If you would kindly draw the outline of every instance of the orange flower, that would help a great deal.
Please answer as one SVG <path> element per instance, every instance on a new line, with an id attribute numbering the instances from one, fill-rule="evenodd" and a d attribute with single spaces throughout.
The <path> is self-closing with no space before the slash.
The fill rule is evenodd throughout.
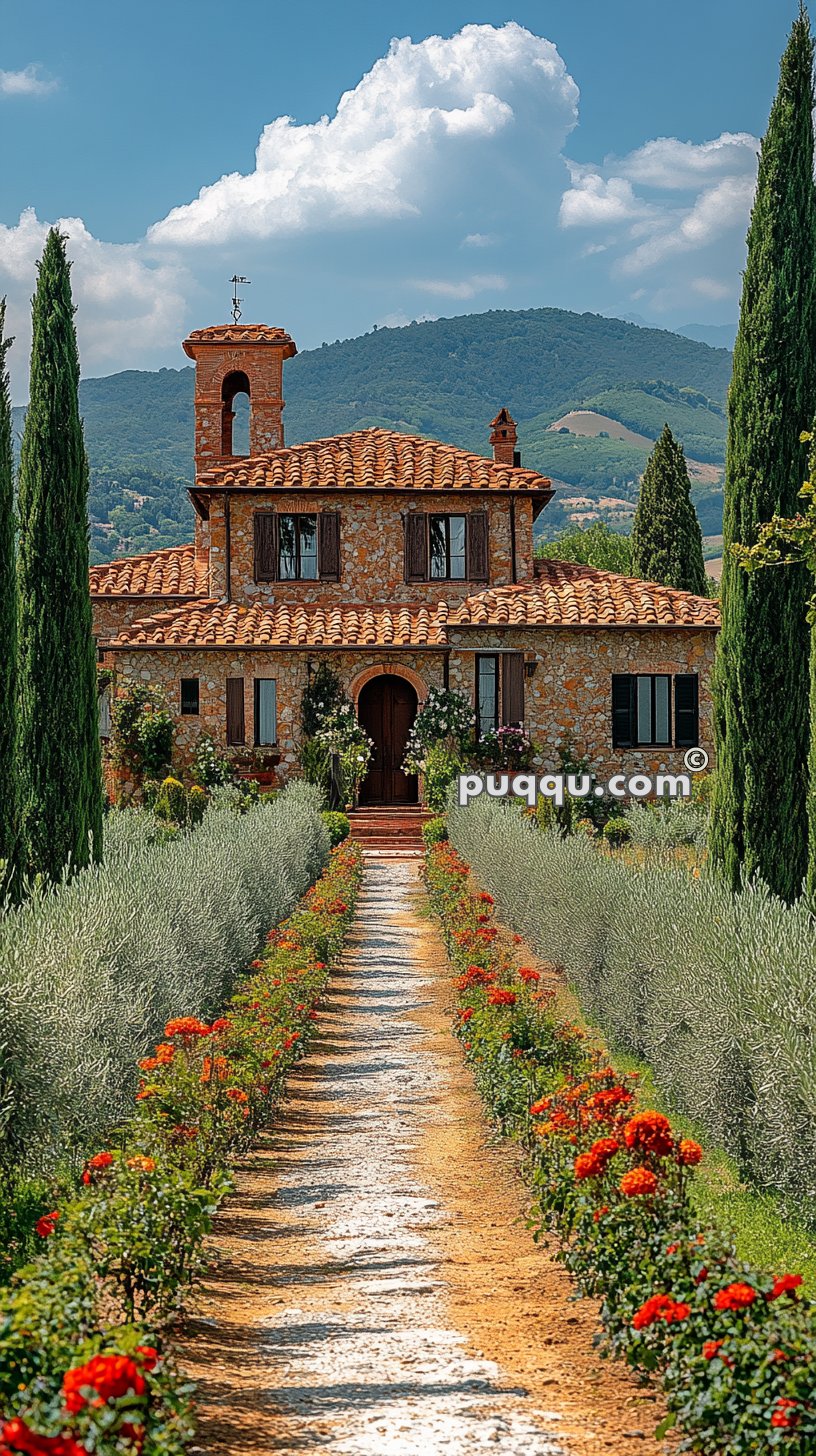
<path id="1" fill-rule="evenodd" d="M 145 1380 L 134 1361 L 124 1355 L 95 1355 L 84 1365 L 69 1370 L 63 1377 L 63 1394 L 67 1411 L 76 1414 L 89 1404 L 89 1396 L 84 1392 L 91 1391 L 95 1393 L 94 1405 L 97 1401 L 104 1405 L 110 1400 L 118 1399 L 131 1393 L 136 1396 L 142 1396 L 146 1390 Z"/>
<path id="2" fill-rule="evenodd" d="M 652 1110 L 647 1110 L 632 1117 L 624 1130 L 625 1143 L 629 1149 L 651 1154 L 658 1157 L 668 1156 L 673 1149 L 670 1123 L 664 1115 Z"/>
<path id="3" fill-rule="evenodd" d="M 672 1297 L 664 1294 L 658 1294 L 649 1298 L 636 1313 L 632 1320 L 632 1326 L 637 1330 L 647 1328 L 657 1322 L 663 1322 L 667 1324 L 681 1323 L 687 1319 L 691 1312 L 690 1305 L 675 1301 Z"/>
<path id="4" fill-rule="evenodd" d="M 227 1089 L 226 1096 L 234 1102 L 241 1104 L 246 1104 L 249 1100 L 246 1092 L 239 1088 L 232 1087 Z"/>
<path id="5" fill-rule="evenodd" d="M 795 1291 L 804 1283 L 801 1275 L 787 1274 L 775 1279 L 773 1289 L 765 1296 L 769 1302 L 774 1301 L 785 1294 L 789 1294 L 796 1299 Z"/>
<path id="6" fill-rule="evenodd" d="M 678 1160 L 681 1165 L 686 1166 L 696 1166 L 702 1161 L 703 1155 L 703 1149 L 699 1144 L 690 1139 L 681 1139 L 678 1150 Z"/>
<path id="7" fill-rule="evenodd" d="M 657 1179 L 655 1174 L 650 1170 L 644 1167 L 637 1167 L 624 1174 L 619 1185 L 620 1191 L 627 1197 L 648 1196 L 654 1194 L 657 1189 Z"/>
<path id="8" fill-rule="evenodd" d="M 182 1017 L 168 1021 L 165 1027 L 164 1035 L 168 1038 L 178 1036 L 186 1039 L 210 1035 L 211 1027 L 195 1017 Z"/>
<path id="9" fill-rule="evenodd" d="M 149 1174 L 155 1171 L 156 1165 L 154 1159 L 147 1156 L 137 1154 L 127 1159 L 127 1166 L 130 1170 L 143 1172 Z"/>
<path id="10" fill-rule="evenodd" d="M 517 1002 L 517 996 L 513 991 L 498 987 L 494 987 L 489 990 L 488 996 L 488 1000 L 491 1005 L 498 1006 L 515 1006 Z"/>
<path id="11" fill-rule="evenodd" d="M 800 1413 L 798 1402 L 792 1399 L 783 1397 L 778 1400 L 769 1425 L 775 1428 L 794 1428 L 798 1422 Z"/>
<path id="12" fill-rule="evenodd" d="M 103 1172 L 112 1165 L 114 1161 L 114 1157 L 112 1153 L 108 1151 L 102 1151 L 91 1158 L 87 1163 L 84 1171 L 82 1175 L 82 1180 L 84 1184 L 89 1185 L 96 1174 Z"/>

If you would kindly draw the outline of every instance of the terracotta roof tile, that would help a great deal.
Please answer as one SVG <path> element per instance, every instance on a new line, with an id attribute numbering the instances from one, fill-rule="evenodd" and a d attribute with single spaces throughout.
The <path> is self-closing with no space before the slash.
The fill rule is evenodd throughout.
<path id="1" fill-rule="evenodd" d="M 718 627 L 720 623 L 719 602 L 690 593 L 596 569 L 589 566 L 544 558 L 536 560 L 534 581 L 481 592 L 469 597 L 449 614 L 450 627 L 506 626 L 579 627 Z"/>
<path id="2" fill-rule="evenodd" d="M 504 465 L 454 446 L 416 436 L 375 428 L 327 438 L 216 466 L 198 476 L 197 485 L 199 489 L 233 487 L 265 489 L 308 487 L 319 489 L 376 489 L 389 488 L 427 490 L 509 490 L 551 493 L 551 481 L 534 470 Z"/>
<path id="3" fill-rule="evenodd" d="M 294 342 L 286 331 L 278 327 L 260 324 L 243 324 L 239 322 L 207 327 L 192 331 L 183 344 L 185 351 L 192 358 L 191 350 L 186 346 L 190 345 L 215 343 L 219 344 L 280 343 L 287 345 L 286 357 L 290 357 L 297 352 Z"/>
<path id="4" fill-rule="evenodd" d="M 197 557 L 194 545 L 190 544 L 121 559 L 95 566 L 90 568 L 90 588 L 92 596 L 204 596 L 208 588 L 208 567 L 205 555 Z"/>
<path id="5" fill-rule="evenodd" d="M 322 647 L 422 647 L 445 645 L 444 626 L 438 620 L 435 607 L 369 605 L 325 607 L 277 602 L 246 607 L 209 600 L 146 617 L 123 629 L 112 644 L 118 647 L 183 646 L 212 647 L 235 646 Z"/>

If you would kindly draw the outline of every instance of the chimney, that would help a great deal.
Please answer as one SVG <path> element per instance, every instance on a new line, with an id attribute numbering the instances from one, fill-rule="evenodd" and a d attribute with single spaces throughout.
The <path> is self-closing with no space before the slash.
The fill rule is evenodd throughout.
<path id="1" fill-rule="evenodd" d="M 493 448 L 494 463 L 511 467 L 520 463 L 520 457 L 516 449 L 517 435 L 516 424 L 506 407 L 503 407 L 491 423 L 490 443 Z"/>

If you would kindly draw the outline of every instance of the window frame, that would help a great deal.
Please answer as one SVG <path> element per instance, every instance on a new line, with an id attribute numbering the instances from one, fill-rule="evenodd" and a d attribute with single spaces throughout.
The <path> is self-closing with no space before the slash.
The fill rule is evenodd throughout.
<path id="1" fill-rule="evenodd" d="M 200 716 L 200 677 L 184 677 L 179 679 L 179 694 L 180 716 Z M 195 708 L 185 707 L 185 684 L 195 684 L 195 700 L 196 704 Z"/>
<path id="2" fill-rule="evenodd" d="M 280 511 L 277 513 L 277 555 L 276 568 L 278 581 L 290 583 L 296 581 L 318 582 L 320 578 L 319 525 L 319 512 L 302 512 Z M 302 576 L 302 556 L 301 521 L 309 520 L 314 523 L 314 559 L 315 567 L 314 576 Z M 283 546 L 281 523 L 285 520 L 294 521 L 295 551 L 295 576 L 284 575 L 282 570 Z"/>
<path id="3" fill-rule="evenodd" d="M 686 676 L 687 674 L 630 672 L 611 674 L 610 694 L 612 709 L 612 748 L 624 751 L 631 749 L 670 749 L 675 747 L 676 730 L 674 718 L 674 685 L 676 676 Z M 616 742 L 615 705 L 615 680 L 627 680 L 629 692 L 629 741 L 625 743 Z M 640 711 L 638 685 L 640 679 L 650 679 L 651 685 L 650 738 L 639 737 L 639 721 Z M 659 679 L 667 682 L 667 703 L 666 708 L 667 738 L 661 741 L 656 738 L 657 722 L 657 695 L 654 686 Z"/>
<path id="4" fill-rule="evenodd" d="M 428 545 L 428 558 L 427 581 L 468 581 L 468 513 L 456 511 L 454 512 L 428 512 L 427 517 Z M 451 572 L 451 524 L 452 520 L 461 520 L 463 524 L 463 547 L 461 555 L 463 571 L 461 576 L 454 576 Z M 434 574 L 433 567 L 434 562 L 433 543 L 433 522 L 444 522 L 445 548 L 445 572 L 441 575 Z"/>
<path id="5" fill-rule="evenodd" d="M 278 713 L 277 678 L 253 678 L 253 743 L 255 748 L 278 749 Z M 274 730 L 275 736 L 273 742 L 261 742 L 259 731 L 261 686 L 267 683 L 272 683 L 274 690 Z"/>
<path id="6" fill-rule="evenodd" d="M 500 654 L 488 652 L 476 652 L 475 657 L 475 706 L 477 739 L 481 739 L 486 733 L 497 732 L 500 725 Z M 493 662 L 494 668 L 493 720 L 492 725 L 484 728 L 481 721 L 481 687 L 480 674 L 481 664 L 485 661 Z"/>

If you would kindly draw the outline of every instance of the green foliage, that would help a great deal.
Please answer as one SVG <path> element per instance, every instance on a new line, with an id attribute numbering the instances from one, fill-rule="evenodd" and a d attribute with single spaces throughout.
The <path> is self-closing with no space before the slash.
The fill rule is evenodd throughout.
<path id="1" fill-rule="evenodd" d="M 536 746 L 522 729 L 512 726 L 500 726 L 497 730 L 484 733 L 475 744 L 472 757 L 477 766 L 495 771 L 518 772 L 532 767 L 536 754 Z"/>
<path id="2" fill-rule="evenodd" d="M 299 763 L 304 780 L 318 789 L 324 803 L 328 801 L 330 778 L 330 755 L 327 746 L 316 738 L 307 738 L 302 741 L 298 757 Z"/>
<path id="3" fill-rule="evenodd" d="M 187 795 L 183 784 L 178 779 L 168 776 L 162 783 L 155 807 L 155 812 L 159 817 L 183 826 L 187 818 Z"/>
<path id="4" fill-rule="evenodd" d="M 599 853 L 583 836 L 542 835 L 518 815 L 482 797 L 447 813 L 451 840 L 495 898 L 506 921 L 529 940 L 543 960 L 563 966 L 588 1012 L 614 1044 L 653 1066 L 655 1082 L 671 1108 L 690 1118 L 736 1159 L 743 1177 L 779 1197 L 786 1209 L 812 1223 L 816 1200 L 816 1136 L 811 1111 L 816 1093 L 816 1076 L 810 1012 L 816 969 L 816 938 L 804 903 L 789 907 L 758 885 L 735 895 L 717 876 L 694 874 L 679 864 L 649 856 L 641 866 Z"/>
<path id="5" fill-rule="evenodd" d="M 113 701 L 111 714 L 113 761 L 128 770 L 140 779 L 144 776 L 156 779 L 171 763 L 174 732 L 173 718 L 165 707 L 163 693 L 154 685 L 138 683 L 129 686 Z"/>
<path id="6" fill-rule="evenodd" d="M 447 825 L 444 817 L 438 816 L 429 820 L 423 825 L 422 836 L 426 849 L 430 849 L 433 845 L 446 841 L 448 837 Z"/>
<path id="7" fill-rule="evenodd" d="M 197 825 L 202 822 L 207 806 L 207 795 L 205 789 L 199 785 L 192 785 L 187 794 L 187 814 L 188 824 Z"/>
<path id="8" fill-rule="evenodd" d="M 346 704 L 348 700 L 337 673 L 323 657 L 314 672 L 303 694 L 301 702 L 301 729 L 306 738 L 314 737 L 325 725 L 335 712 Z"/>
<path id="9" fill-rule="evenodd" d="M 14 760 L 17 712 L 17 612 L 14 479 L 10 392 L 6 355 L 13 341 L 5 336 L 5 298 L 0 303 L 0 641 L 3 645 L 0 654 L 0 860 L 11 861 L 15 847 L 17 786 Z"/>
<path id="10" fill-rule="evenodd" d="M 431 688 L 412 725 L 406 747 L 403 766 L 408 773 L 427 773 L 426 764 L 430 750 L 436 745 L 444 745 L 451 759 L 461 759 L 472 737 L 475 718 L 472 705 L 466 695 L 447 689 Z"/>
<path id="11" fill-rule="evenodd" d="M 54 881 L 102 857 L 102 789 L 95 653 L 88 576 L 87 498 L 88 470 L 78 405 L 79 367 L 65 238 L 54 229 L 49 232 L 39 269 L 32 316 L 31 399 L 26 418 L 19 471 L 19 657 L 17 766 L 19 790 L 19 870 L 26 876 L 41 874 Z"/>
<path id="12" fill-rule="evenodd" d="M 660 799 L 641 803 L 634 802 L 625 808 L 623 816 L 629 830 L 628 837 L 633 844 L 644 849 L 672 850 L 682 847 L 693 847 L 701 853 L 706 849 L 709 817 L 707 804 L 700 802 L 696 803 L 683 800 Z"/>
<path id="13" fill-rule="evenodd" d="M 465 767 L 458 753 L 443 741 L 436 741 L 427 750 L 424 757 L 424 769 L 423 786 L 424 802 L 428 809 L 438 815 L 445 811 L 451 789 L 459 774 L 465 771 Z"/>
<path id="14" fill-rule="evenodd" d="M 591 565 L 598 569 L 605 570 L 631 577 L 635 574 L 632 563 L 631 539 L 627 536 L 610 530 L 606 523 L 600 521 L 592 523 L 589 527 L 568 529 L 552 540 L 539 543 L 535 551 L 536 556 Z"/>
<path id="15" fill-rule="evenodd" d="M 707 398 L 701 391 L 672 384 L 666 381 L 652 380 L 613 387 L 583 401 L 581 407 L 609 416 L 635 432 L 656 440 L 667 423 L 676 439 L 681 440 L 686 456 L 696 460 L 721 465 L 725 456 L 726 419 L 723 405 Z"/>
<path id="16" fill-rule="evenodd" d="M 191 772 L 196 783 L 205 789 L 209 789 L 230 784 L 233 779 L 234 770 L 231 762 L 209 733 L 202 732 L 196 742 Z"/>
<path id="17" fill-rule="evenodd" d="M 12 1090 L 11 1108 L 0 1128 L 0 1162 L 35 1172 L 51 1169 L 81 1152 L 127 1111 L 133 1092 L 133 1067 L 158 1036 L 168 1015 L 199 1014 L 219 1004 L 231 989 L 234 976 L 252 956 L 269 921 L 287 912 L 325 862 L 329 842 L 312 789 L 296 784 L 270 807 L 258 806 L 243 814 L 211 806 L 198 830 L 163 843 L 145 842 L 140 817 L 121 812 L 112 814 L 112 852 L 104 866 L 92 867 L 50 892 L 41 891 L 0 920 L 0 956 L 4 969 L 4 998 L 0 1007 L 0 1044 L 9 1048 L 2 1065 L 3 1084 Z"/>
<path id="18" fill-rule="evenodd" d="M 323 811 L 321 816 L 329 835 L 330 844 L 333 849 L 349 836 L 351 828 L 350 820 L 345 813 L 333 811 Z"/>
<path id="19" fill-rule="evenodd" d="M 619 815 L 610 817 L 603 827 L 602 833 L 604 840 L 614 848 L 619 848 L 631 838 L 631 826 L 626 817 Z"/>
<path id="20" fill-rule="evenodd" d="M 683 450 L 666 424 L 650 456 L 642 479 L 631 537 L 632 560 L 635 572 L 641 578 L 702 595 L 706 590 L 701 531 L 690 497 L 690 484 Z"/>
<path id="21" fill-rule="evenodd" d="M 807 823 L 805 771 L 808 749 L 809 644 L 805 614 L 809 579 L 803 566 L 746 574 L 730 551 L 733 544 L 754 545 L 760 525 L 775 516 L 793 516 L 806 466 L 800 431 L 812 418 L 816 396 L 816 198 L 813 180 L 813 45 L 806 11 L 795 20 L 781 65 L 779 87 L 761 149 L 757 187 L 750 225 L 732 384 L 728 400 L 728 437 L 723 535 L 722 624 L 712 682 L 717 768 L 710 840 L 711 861 L 731 887 L 758 876 L 787 901 L 799 895 L 807 869 Z"/>

